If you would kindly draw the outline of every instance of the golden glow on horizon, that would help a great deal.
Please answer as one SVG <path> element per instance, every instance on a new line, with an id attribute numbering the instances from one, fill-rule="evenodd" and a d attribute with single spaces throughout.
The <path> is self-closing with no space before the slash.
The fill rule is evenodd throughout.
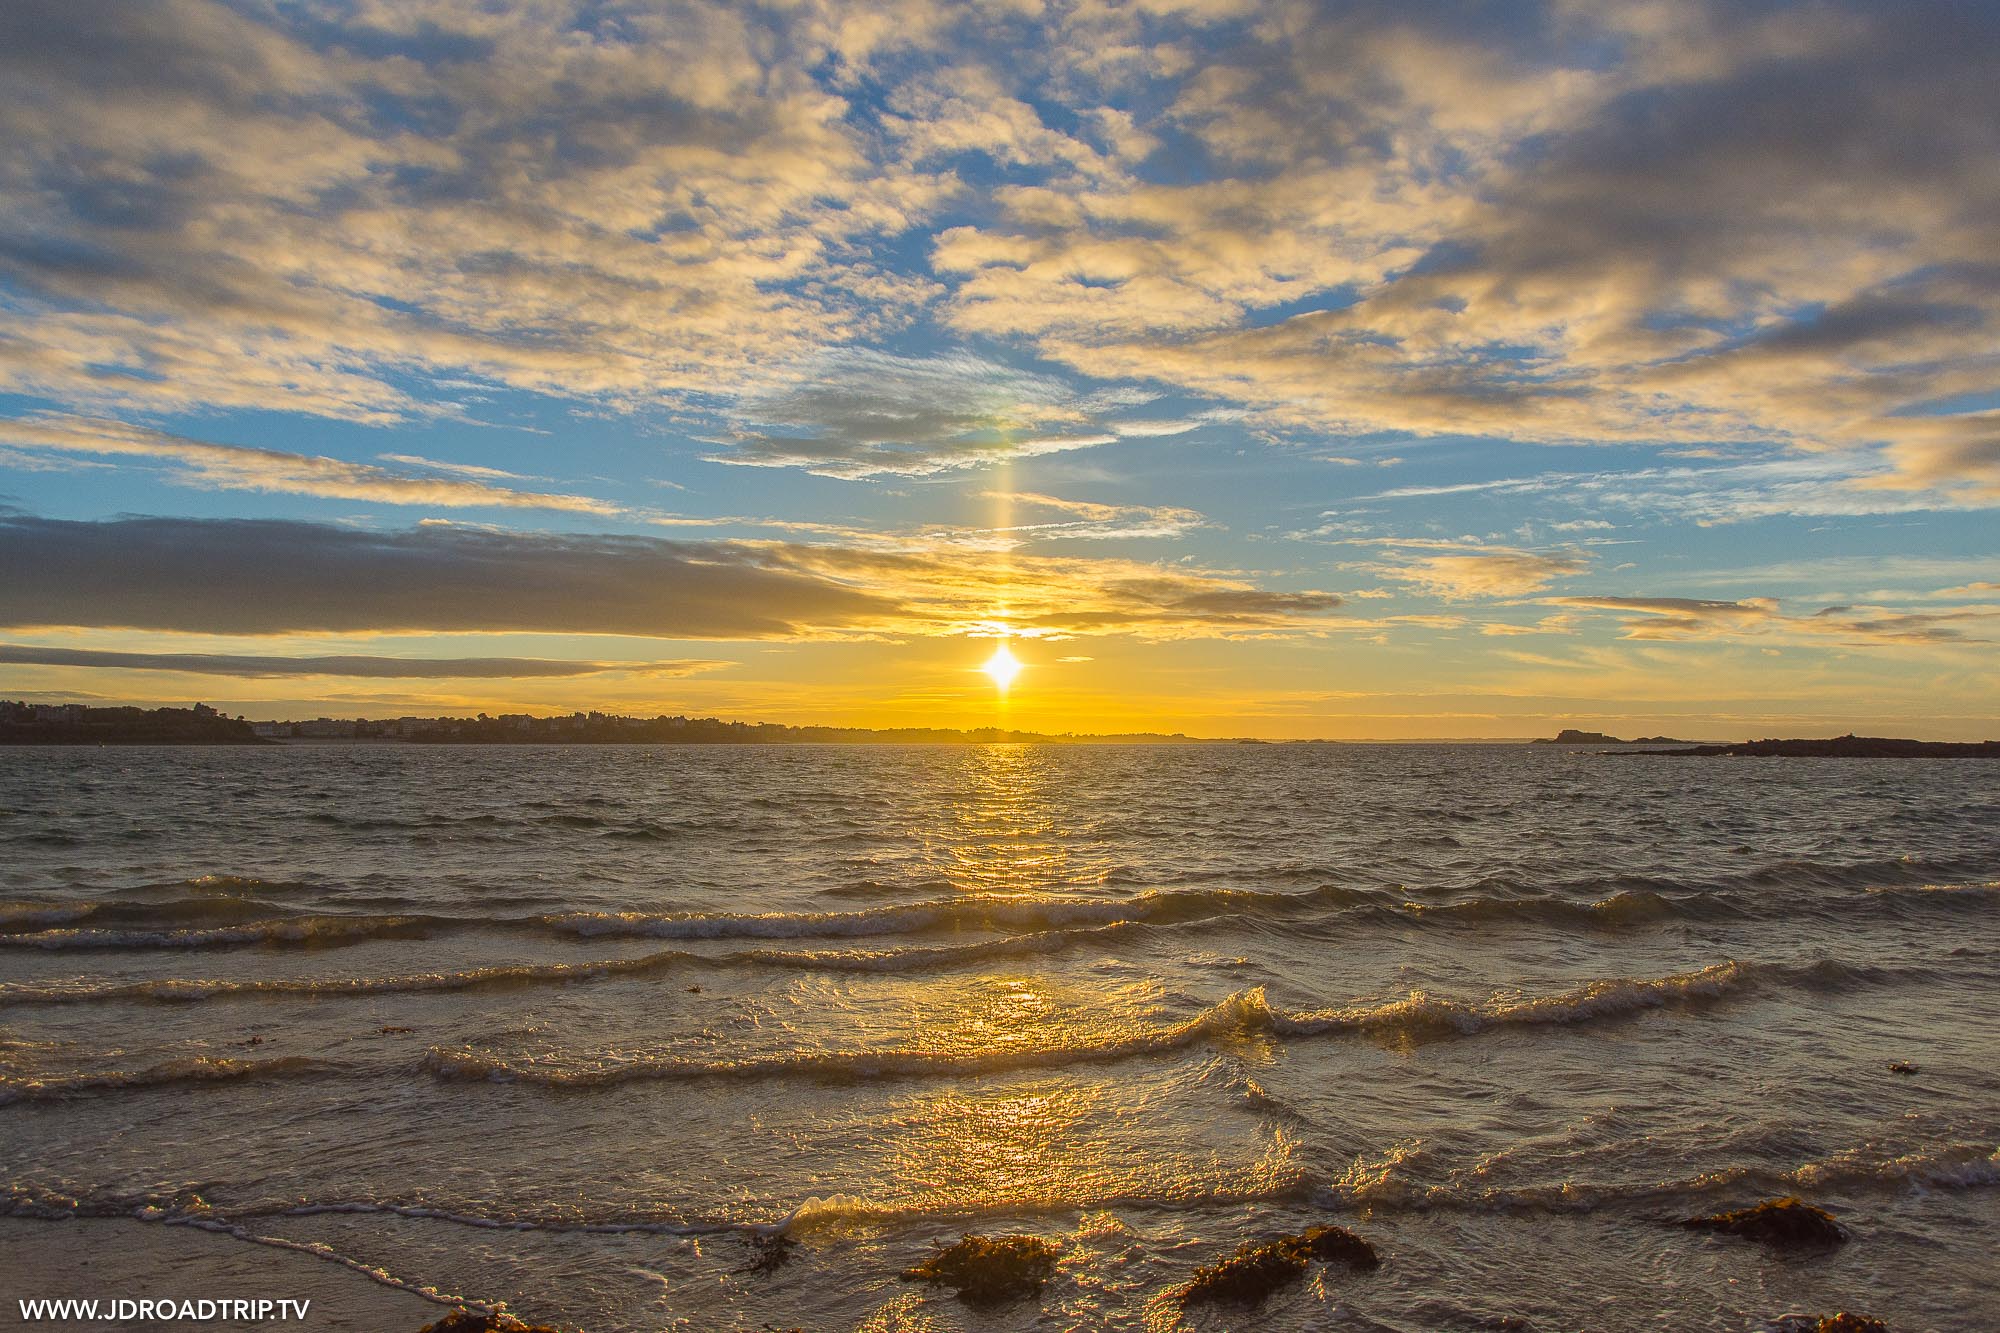
<path id="1" fill-rule="evenodd" d="M 994 682 L 1000 692 L 1006 694 L 1015 678 L 1026 668 L 1012 653 L 1008 646 L 1003 642 L 979 669 L 986 673 Z"/>

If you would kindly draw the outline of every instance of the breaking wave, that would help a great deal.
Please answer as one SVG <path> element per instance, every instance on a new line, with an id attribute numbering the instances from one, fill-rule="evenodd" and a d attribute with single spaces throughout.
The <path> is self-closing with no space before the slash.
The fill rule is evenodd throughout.
<path id="1" fill-rule="evenodd" d="M 1121 897 L 963 895 L 846 911 L 745 913 L 565 912 L 514 917 L 292 912 L 279 903 L 253 897 L 216 895 L 156 902 L 0 903 L 0 946 L 49 949 L 195 949 L 253 945 L 310 947 L 483 931 L 593 938 L 647 938 L 685 940 L 857 938 L 969 932 L 1041 932 L 1114 923 L 1188 924 L 1216 918 L 1285 920 L 1330 913 L 1446 923 L 1510 923 L 1617 929 L 1677 920 L 1716 922 L 1805 912 L 1846 913 L 1873 908 L 1896 914 L 1984 910 L 2000 900 L 2000 881 L 1933 882 L 1916 875 L 1886 879 L 1884 867 L 1794 865 L 1787 870 L 1768 869 L 1702 887 L 1620 877 L 1537 889 L 1518 881 L 1491 878 L 1448 896 L 1419 900 L 1391 890 L 1329 885 L 1303 891 L 1217 888 L 1155 890 Z M 1807 904 L 1773 893 L 1744 895 L 1742 888 L 1791 884 L 1796 876 L 1817 886 L 1860 888 L 1856 898 Z"/>
<path id="2" fill-rule="evenodd" d="M 115 982 L 61 981 L 38 983 L 0 983 L 0 1007 L 123 1002 L 191 1003 L 221 999 L 260 997 L 322 998 L 575 984 L 613 978 L 635 977 L 681 969 L 777 968 L 806 971 L 913 973 L 977 964 L 995 959 L 1049 953 L 1093 943 L 1106 944 L 1138 928 L 1129 923 L 1115 922 L 1103 926 L 1008 936 L 963 945 L 906 947 L 880 950 L 748 950 L 720 955 L 667 949 L 627 958 L 552 963 L 487 965 L 463 969 L 374 976 L 275 979 L 173 978 Z"/>
<path id="3" fill-rule="evenodd" d="M 1745 964 L 1733 960 L 1692 972 L 1657 978 L 1600 979 L 1566 992 L 1537 997 L 1497 997 L 1482 1003 L 1467 1003 L 1416 991 L 1403 998 L 1376 1004 L 1309 1012 L 1274 1010 L 1261 987 L 1239 992 L 1178 1025 L 1072 1042 L 961 1049 L 898 1048 L 795 1052 L 718 1061 L 649 1057 L 585 1064 L 513 1058 L 467 1049 L 431 1049 L 422 1066 L 439 1079 L 530 1083 L 559 1088 L 590 1088 L 640 1081 L 793 1078 L 828 1080 L 966 1075 L 1118 1062 L 1261 1034 L 1285 1038 L 1309 1038 L 1350 1032 L 1439 1039 L 1516 1026 L 1584 1023 L 1670 1005 L 1700 1003 L 1761 986 L 1828 988 L 1881 977 L 1879 972 L 1826 961 L 1804 966 Z"/>
<path id="4" fill-rule="evenodd" d="M 138 1070 L 45 1075 L 0 1074 L 0 1105 L 178 1085 L 263 1079 L 310 1077 L 334 1070 L 336 1066 L 307 1057 L 283 1057 L 259 1060 L 199 1056 L 170 1060 Z"/>

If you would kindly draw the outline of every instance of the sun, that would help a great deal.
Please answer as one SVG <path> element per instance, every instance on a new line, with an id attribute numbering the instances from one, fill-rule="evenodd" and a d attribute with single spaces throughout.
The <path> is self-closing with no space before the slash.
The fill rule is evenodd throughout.
<path id="1" fill-rule="evenodd" d="M 1012 653 L 1004 642 L 980 668 L 990 677 L 1002 693 L 1006 692 L 1014 680 L 1025 667 Z"/>

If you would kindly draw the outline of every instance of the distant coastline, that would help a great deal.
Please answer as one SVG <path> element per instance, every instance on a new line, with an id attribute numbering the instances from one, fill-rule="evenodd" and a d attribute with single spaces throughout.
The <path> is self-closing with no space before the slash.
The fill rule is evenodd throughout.
<path id="1" fill-rule="evenodd" d="M 1704 745 L 1668 750 L 1622 750 L 1603 753 L 1637 757 L 1870 758 L 2000 758 L 2000 741 L 1966 742 L 1929 742 L 1909 739 L 1868 737 L 1851 735 L 1824 739 L 1766 739 L 1726 745 Z"/>
<path id="2" fill-rule="evenodd" d="M 591 712 L 549 716 L 403 717 L 392 719 L 315 719 L 300 721 L 257 721 L 224 715 L 203 703 L 186 708 L 91 707 L 79 704 L 46 705 L 0 700 L 0 745 L 261 745 L 307 742 L 419 744 L 628 744 L 747 745 L 792 743 L 1041 744 L 1235 744 L 1237 739 L 1202 739 L 1178 733 L 1051 734 L 1005 729 L 799 727 L 683 716 L 632 717 Z"/>
<path id="3" fill-rule="evenodd" d="M 1529 743 L 1539 745 L 1661 745 L 1694 746 L 1699 742 L 1661 736 L 1644 737 L 1627 740 L 1599 732 L 1565 729 L 1553 738 L 1539 738 Z"/>
<path id="4" fill-rule="evenodd" d="M 680 715 L 637 717 L 591 712 L 539 716 L 519 714 L 368 719 L 252 720 L 197 703 L 190 708 L 40 704 L 0 699 L 0 746 L 378 744 L 409 745 L 681 745 L 880 744 L 1314 745 L 1399 744 L 1598 747 L 1605 755 L 1689 757 L 2000 758 L 2000 741 L 1940 742 L 1849 735 L 1825 739 L 1768 739 L 1728 744 L 1701 743 L 1660 736 L 1623 739 L 1600 732 L 1566 729 L 1553 738 L 1430 738 L 1407 740 L 1266 740 L 1238 737 L 1200 737 L 1179 733 L 1045 733 L 993 727 L 963 729 L 911 727 L 878 729 L 757 723 Z"/>
<path id="5" fill-rule="evenodd" d="M 228 717 L 200 702 L 189 708 L 91 707 L 79 704 L 38 705 L 0 699 L 0 745 L 259 745 L 268 743 L 245 719 Z"/>

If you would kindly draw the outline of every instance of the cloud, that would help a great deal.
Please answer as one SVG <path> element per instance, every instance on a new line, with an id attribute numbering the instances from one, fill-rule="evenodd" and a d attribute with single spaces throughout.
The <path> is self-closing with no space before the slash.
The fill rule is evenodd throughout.
<path id="1" fill-rule="evenodd" d="M 643 537 L 537 534 L 446 524 L 380 532 L 293 521 L 145 518 L 81 523 L 0 512 L 0 565 L 20 574 L 0 584 L 0 626 L 96 627 L 220 634 L 519 631 L 721 640 L 993 634 L 1051 638 L 1120 632 L 1153 639 L 1310 633 L 1341 601 L 1330 593 L 1266 589 L 1238 575 L 1133 561 L 1015 555 L 997 564 L 991 553 L 918 541 L 905 548 L 769 541 L 677 542 Z"/>
<path id="2" fill-rule="evenodd" d="M 209 443 L 115 421 L 54 414 L 44 414 L 0 422 L 0 437 L 32 449 L 163 460 L 181 469 L 170 477 L 181 484 L 217 489 L 295 494 L 403 505 L 528 508 L 600 515 L 622 514 L 622 507 L 588 497 L 515 490 L 480 480 L 409 475 L 366 464 L 262 448 Z M 470 474 L 509 476 L 490 469 L 459 469 Z"/>
<path id="3" fill-rule="evenodd" d="M 1875 455 L 1851 451 L 1606 470 L 1555 472 L 1471 482 L 1403 486 L 1353 497 L 1353 505 L 1458 495 L 1492 495 L 1524 498 L 1545 505 L 1584 509 L 1594 514 L 1613 509 L 1651 518 L 1707 524 L 1735 523 L 1776 516 L 1847 517 L 1986 507 L 1986 501 L 1964 490 L 1948 493 L 1914 486 L 1911 471 L 1896 472 Z M 1592 518 L 1552 523 L 1558 531 L 1580 531 L 1609 524 Z"/>
<path id="4" fill-rule="evenodd" d="M 297 656 L 260 656 L 229 654 L 123 652 L 0 643 L 0 663 L 11 664 L 158 671 L 249 678 L 312 676 L 401 679 L 506 679 L 583 677 L 611 673 L 683 676 L 731 665 L 713 660 L 642 661 L 629 662 L 514 658 L 410 658 L 360 655 Z"/>
<path id="5" fill-rule="evenodd" d="M 520 474 L 486 466 L 440 461 L 417 455 L 393 453 L 386 453 L 379 456 L 383 461 L 490 481 L 517 481 L 534 479 Z"/>
<path id="6" fill-rule="evenodd" d="M 862 590 L 780 568 L 752 549 L 721 543 L 676 543 L 635 538 L 542 536 L 451 525 L 380 533 L 289 521 L 140 518 L 90 524 L 14 515 L 0 517 L 0 564 L 21 574 L 0 584 L 0 623 L 15 626 L 92 626 L 252 635 L 307 631 L 541 631 L 697 639 L 778 638 L 859 627 L 894 616 L 895 604 Z"/>
<path id="7" fill-rule="evenodd" d="M 147 408 L 265 407 L 377 422 L 450 411 L 408 377 L 462 378 L 628 407 L 715 388 L 824 346 L 892 328 L 934 290 L 920 274 L 889 271 L 863 253 L 870 238 L 899 233 L 958 187 L 947 171 L 918 172 L 848 115 L 849 103 L 818 80 L 839 25 L 690 0 L 667 11 L 639 4 L 248 8 L 175 0 L 138 9 L 115 0 L 22 0 L 0 11 L 0 45 L 12 94 L 0 110 L 0 192 L 5 192 L 0 385 L 65 401 Z"/>
<path id="8" fill-rule="evenodd" d="M 1992 390 L 2000 254 L 2000 11 L 1943 0 L 1779 5 L 1308 0 L 1013 8 L 821 1 L 797 6 L 562 0 L 527 5 L 231 6 L 204 0 L 17 0 L 0 10 L 0 48 L 13 94 L 0 114 L 0 388 L 107 413 L 271 408 L 376 423 L 465 415 L 463 396 L 505 386 L 614 411 L 660 409 L 698 417 L 724 460 L 843 476 L 920 475 L 1165 433 L 1202 417 L 1132 420 L 1055 374 L 1007 369 L 1025 354 L 1114 388 L 1161 384 L 1243 408 L 1262 431 L 1832 451 L 1869 460 L 1833 485 L 1961 506 L 2000 504 L 1993 413 L 1956 407 Z M 893 355 L 957 337 L 990 350 Z"/>
<path id="9" fill-rule="evenodd" d="M 1028 338 L 1043 355 L 1095 376 L 1157 380 L 1253 406 L 1266 423 L 1306 431 L 1481 435 L 1556 443 L 1764 444 L 1875 453 L 1901 486 L 1967 505 L 2000 500 L 2000 464 L 1988 419 L 1912 420 L 1927 404 L 1990 389 L 1992 332 L 2000 320 L 2000 273 L 1992 265 L 2000 203 L 2000 93 L 1987 75 L 2000 32 L 1993 10 L 1952 4 L 1744 6 L 1723 3 L 1463 6 L 1279 1 L 1248 25 L 1210 28 L 1188 44 L 1189 65 L 1151 90 L 1162 110 L 1136 128 L 1177 132 L 1204 154 L 1198 174 L 1069 172 L 997 195 L 994 215 L 938 234 L 933 263 L 956 282 L 946 310 L 962 332 Z"/>
<path id="10" fill-rule="evenodd" d="M 734 410 L 738 420 L 723 451 L 708 456 L 710 461 L 747 466 L 800 468 L 821 475 L 853 479 L 881 475 L 921 476 L 1113 443 L 1121 433 L 1099 423 L 1091 401 L 1060 379 L 1017 369 L 964 352 L 917 358 L 854 350 L 827 354 L 782 376 L 779 383 L 743 400 Z"/>
<path id="11" fill-rule="evenodd" d="M 1426 594 L 1451 599 L 1522 597 L 1541 591 L 1560 578 L 1584 572 L 1590 567 L 1587 557 L 1575 551 L 1545 552 L 1464 542 L 1422 539 L 1348 539 L 1350 543 L 1380 547 L 1392 553 L 1392 559 L 1363 566 L 1372 573 L 1413 586 Z"/>
<path id="12" fill-rule="evenodd" d="M 1979 631 L 2000 616 L 2000 605 L 1972 606 L 1940 611 L 1906 611 L 1879 607 L 1829 606 L 1807 615 L 1786 614 L 1777 599 L 1757 597 L 1733 600 L 1662 597 L 1587 596 L 1550 598 L 1550 604 L 1625 614 L 1623 638 L 1639 640 L 1705 640 L 1776 636 L 1807 642 L 1832 640 L 1842 646 L 1925 645 L 1989 642 Z"/>
<path id="13" fill-rule="evenodd" d="M 981 491 L 981 497 L 997 501 L 1009 511 L 1015 506 L 1067 515 L 1063 520 L 1037 523 L 1011 524 L 995 531 L 1025 537 L 1107 540 L 1112 539 L 1164 539 L 1178 537 L 1209 523 L 1198 511 L 1177 506 L 1121 505 L 1067 499 L 1032 492 Z"/>

